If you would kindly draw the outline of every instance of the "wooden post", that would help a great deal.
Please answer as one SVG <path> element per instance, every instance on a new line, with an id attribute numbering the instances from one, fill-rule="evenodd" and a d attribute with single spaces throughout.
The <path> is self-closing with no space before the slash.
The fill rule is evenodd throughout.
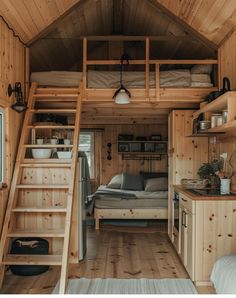
<path id="1" fill-rule="evenodd" d="M 217 86 L 219 90 L 221 89 L 222 73 L 221 74 L 222 70 L 222 66 L 221 55 L 221 48 L 219 48 L 218 51 L 218 79 Z"/>
<path id="2" fill-rule="evenodd" d="M 85 95 L 87 84 L 87 40 L 86 36 L 83 40 L 83 84 L 82 84 L 83 86 L 82 97 L 86 96 Z"/>
<path id="3" fill-rule="evenodd" d="M 149 56 L 150 44 L 149 37 L 146 37 L 145 43 L 146 47 L 146 51 L 145 56 L 146 54 L 145 64 L 146 80 L 145 86 L 146 90 L 146 100 L 149 101 L 149 66 L 150 60 L 149 62 L 150 58 Z"/>
<path id="4" fill-rule="evenodd" d="M 28 100 L 29 94 L 30 77 L 30 50 L 27 46 L 24 50 L 25 50 L 25 63 L 24 74 L 25 80 L 24 78 L 25 84 L 25 96 L 26 100 Z"/>
<path id="5" fill-rule="evenodd" d="M 155 74 L 156 90 L 156 101 L 160 101 L 160 66 L 157 62 L 155 65 Z"/>

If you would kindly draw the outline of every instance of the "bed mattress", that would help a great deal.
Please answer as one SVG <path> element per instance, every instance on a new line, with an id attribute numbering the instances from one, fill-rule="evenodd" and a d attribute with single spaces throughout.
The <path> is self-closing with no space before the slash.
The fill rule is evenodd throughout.
<path id="1" fill-rule="evenodd" d="M 160 71 L 160 87 L 211 87 L 213 86 L 211 82 L 210 75 L 206 74 L 202 75 L 194 74 L 194 75 L 190 73 L 190 70 L 186 69 L 177 70 Z M 31 82 L 37 82 L 41 86 L 77 87 L 82 79 L 82 72 L 58 71 L 50 71 L 48 72 L 33 72 L 31 75 Z M 119 86 L 120 82 L 120 71 L 97 71 L 89 70 L 87 77 L 88 81 L 87 84 L 88 88 L 103 89 L 113 88 L 115 89 Z M 137 71 L 124 71 L 123 74 L 123 81 L 126 88 L 145 88 L 145 72 Z M 155 76 L 155 72 L 150 72 L 150 88 L 156 88 Z"/>
<path id="2" fill-rule="evenodd" d="M 103 197 L 101 196 L 100 198 L 96 198 L 95 201 L 95 206 L 96 208 L 105 209 L 148 209 L 153 208 L 157 209 L 162 208 L 167 208 L 168 204 L 168 200 L 166 199 L 144 199 L 140 198 L 134 199 L 129 199 L 117 198 L 105 196 Z"/>

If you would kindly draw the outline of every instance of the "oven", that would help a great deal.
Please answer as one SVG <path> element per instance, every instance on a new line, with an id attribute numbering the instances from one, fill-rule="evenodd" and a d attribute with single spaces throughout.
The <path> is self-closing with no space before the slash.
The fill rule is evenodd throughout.
<path id="1" fill-rule="evenodd" d="M 174 194 L 173 203 L 173 225 L 176 231 L 179 231 L 179 193 L 175 192 Z"/>

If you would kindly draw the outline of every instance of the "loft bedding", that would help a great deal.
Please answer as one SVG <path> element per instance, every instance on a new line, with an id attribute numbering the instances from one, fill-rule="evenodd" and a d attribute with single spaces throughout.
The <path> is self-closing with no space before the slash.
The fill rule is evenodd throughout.
<path id="1" fill-rule="evenodd" d="M 184 69 L 176 70 L 160 71 L 160 87 L 208 87 L 212 87 L 211 78 L 210 76 L 211 70 L 210 68 L 206 69 L 196 68 L 197 72 L 192 72 L 195 66 L 192 69 Z M 50 86 L 69 87 L 78 86 L 80 81 L 82 80 L 82 72 L 60 71 L 50 71 L 48 72 L 33 72 L 31 75 L 31 82 L 37 82 L 41 86 Z M 113 88 L 115 89 L 120 83 L 120 72 L 116 71 L 99 71 L 89 70 L 87 74 L 87 84 L 88 88 L 106 89 Z M 126 88 L 145 88 L 145 72 L 139 71 L 125 71 L 123 74 L 123 81 Z M 151 88 L 156 88 L 155 72 L 150 72 L 149 80 Z M 200 66 L 202 65 L 195 65 Z"/>

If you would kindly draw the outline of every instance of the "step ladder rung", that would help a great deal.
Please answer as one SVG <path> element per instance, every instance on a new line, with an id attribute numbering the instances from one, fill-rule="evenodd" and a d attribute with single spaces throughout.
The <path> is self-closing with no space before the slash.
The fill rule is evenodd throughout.
<path id="1" fill-rule="evenodd" d="M 76 109 L 32 109 L 29 111 L 36 114 L 41 113 L 56 113 L 54 114 L 58 113 L 56 114 L 61 113 L 65 114 L 72 113 L 76 113 Z"/>
<path id="2" fill-rule="evenodd" d="M 62 207 L 16 207 L 12 209 L 12 212 L 19 213 L 24 213 L 22 212 L 29 213 L 62 213 L 66 213 L 67 211 L 67 209 Z"/>
<path id="3" fill-rule="evenodd" d="M 20 184 L 16 185 L 16 188 L 19 189 L 68 189 L 69 187 L 69 185 L 61 185 L 49 184 L 51 185 L 47 184 L 36 184 L 32 185 L 28 184 Z"/>
<path id="4" fill-rule="evenodd" d="M 28 128 L 33 129 L 66 129 L 64 130 L 69 129 L 73 129 L 76 127 L 73 125 L 29 125 Z"/>
<path id="5" fill-rule="evenodd" d="M 8 238 L 23 237 L 37 237 L 60 238 L 64 238 L 64 230 L 60 229 L 54 230 L 56 229 L 50 229 L 52 230 L 47 229 L 43 229 L 41 230 L 37 229 L 33 230 L 23 230 L 17 229 L 12 231 L 7 234 Z"/>
<path id="6" fill-rule="evenodd" d="M 62 256 L 60 255 L 24 255 L 12 254 L 8 254 L 5 259 L 2 263 L 6 265 L 50 265 L 54 266 L 61 265 L 62 263 Z"/>
<path id="7" fill-rule="evenodd" d="M 40 145 L 36 144 L 25 144 L 24 147 L 27 148 L 73 148 L 73 145 L 57 144 L 44 144 Z"/>
<path id="8" fill-rule="evenodd" d="M 51 93 L 45 94 L 47 93 L 41 94 L 37 93 L 33 95 L 33 97 L 38 98 L 48 98 L 50 101 L 50 98 L 63 98 L 61 97 L 66 98 L 77 98 L 78 96 L 78 94 L 71 94 L 63 93 L 65 94 L 61 93 Z"/>
<path id="9" fill-rule="evenodd" d="M 55 165 L 60 164 L 67 164 L 71 166 L 71 161 L 73 160 L 69 159 L 56 159 L 58 158 L 52 159 L 54 158 L 46 159 L 34 159 L 26 158 L 25 160 L 24 158 L 22 165 L 25 164 L 29 164 L 29 163 L 34 165 L 41 164 L 57 164 Z"/>
<path id="10" fill-rule="evenodd" d="M 69 87 L 45 87 L 47 88 L 43 87 L 38 87 L 36 90 L 36 94 L 40 94 L 57 93 L 78 94 L 79 90 L 79 88 Z"/>
<path id="11" fill-rule="evenodd" d="M 71 166 L 71 164 L 67 163 L 54 164 L 52 163 L 24 163 L 20 164 L 21 167 L 30 168 L 70 168 Z"/>

